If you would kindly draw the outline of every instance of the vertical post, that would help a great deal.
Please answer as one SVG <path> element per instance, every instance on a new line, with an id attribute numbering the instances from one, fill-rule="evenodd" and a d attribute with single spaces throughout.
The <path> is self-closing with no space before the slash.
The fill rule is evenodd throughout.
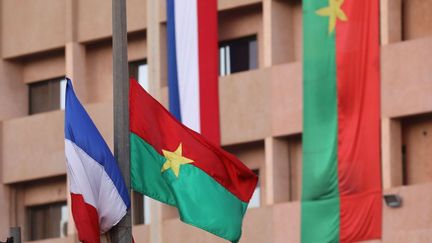
<path id="1" fill-rule="evenodd" d="M 20 227 L 11 227 L 10 230 L 10 235 L 13 239 L 13 243 L 21 243 L 21 231 Z"/>
<path id="2" fill-rule="evenodd" d="M 147 0 L 147 47 L 148 53 L 147 57 L 148 65 L 149 91 L 152 96 L 159 100 L 160 100 L 160 30 L 160 0 Z M 150 208 L 151 212 L 150 237 L 150 243 L 158 243 L 162 242 L 162 207 L 161 203 L 155 200 L 151 200 L 151 204 Z"/>
<path id="3" fill-rule="evenodd" d="M 113 38 L 113 85 L 114 107 L 114 154 L 116 158 L 128 189 L 130 192 L 130 176 L 129 131 L 129 88 L 127 50 L 127 38 L 126 15 L 126 0 L 112 0 L 112 16 Z M 129 209 L 127 214 L 116 226 L 111 229 L 110 234 L 112 242 L 127 243 L 132 243 L 131 228 L 131 214 Z"/>

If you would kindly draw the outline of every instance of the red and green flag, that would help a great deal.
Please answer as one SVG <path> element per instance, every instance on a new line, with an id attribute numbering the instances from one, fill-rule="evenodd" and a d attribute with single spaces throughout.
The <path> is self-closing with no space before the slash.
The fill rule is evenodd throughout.
<path id="1" fill-rule="evenodd" d="M 330 242 L 351 242 L 381 238 L 382 216 L 380 156 L 380 88 L 379 57 L 379 0 L 308 0 L 303 2 L 304 58 L 303 69 L 304 87 L 303 156 L 303 174 L 301 207 L 301 238 L 303 243 Z"/>
<path id="2" fill-rule="evenodd" d="M 161 105 L 147 93 L 134 79 L 130 81 L 130 138 L 131 160 L 131 185 L 134 190 L 177 208 L 182 221 L 205 230 L 233 242 L 237 242 L 241 235 L 242 221 L 250 199 L 257 183 L 257 176 L 235 157 L 209 142 L 199 134 L 181 124 Z"/>

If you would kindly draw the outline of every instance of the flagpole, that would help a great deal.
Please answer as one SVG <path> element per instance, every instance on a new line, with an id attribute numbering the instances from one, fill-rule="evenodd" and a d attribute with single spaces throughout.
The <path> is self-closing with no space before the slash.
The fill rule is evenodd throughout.
<path id="1" fill-rule="evenodd" d="M 161 57 L 160 50 L 161 41 L 160 32 L 160 0 L 147 0 L 147 57 L 148 69 L 149 89 L 149 93 L 158 100 L 160 100 L 160 61 Z M 150 207 L 151 222 L 150 227 L 150 243 L 162 243 L 162 207 L 161 203 L 152 199 Z"/>
<path id="2" fill-rule="evenodd" d="M 130 162 L 129 127 L 129 81 L 127 53 L 126 0 L 112 0 L 112 4 L 113 52 L 113 85 L 114 107 L 114 154 L 117 160 L 129 192 L 130 192 Z M 110 231 L 111 242 L 128 243 L 132 243 L 131 217 L 130 208 L 123 219 L 114 227 Z"/>

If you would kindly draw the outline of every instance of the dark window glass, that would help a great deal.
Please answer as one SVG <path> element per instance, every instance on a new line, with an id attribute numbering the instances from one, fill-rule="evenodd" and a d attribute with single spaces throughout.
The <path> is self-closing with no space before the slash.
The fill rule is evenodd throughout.
<path id="1" fill-rule="evenodd" d="M 43 112 L 55 110 L 59 109 L 64 108 L 64 96 L 65 82 L 64 78 L 55 78 L 57 79 L 52 79 L 33 83 L 29 84 L 29 114 L 35 114 Z"/>
<path id="2" fill-rule="evenodd" d="M 144 89 L 148 90 L 149 83 L 148 82 L 148 66 L 145 60 L 140 60 L 142 61 L 138 61 L 130 62 L 129 65 L 129 69 L 130 77 L 132 77 L 136 79 L 141 85 Z"/>
<path id="3" fill-rule="evenodd" d="M 144 223 L 144 199 L 143 195 L 139 193 L 134 191 L 133 194 L 133 211 L 132 209 L 133 217 L 133 224 L 135 225 Z"/>
<path id="4" fill-rule="evenodd" d="M 66 202 L 61 203 L 56 203 L 37 206 L 27 207 L 28 227 L 28 240 L 38 240 L 50 238 L 56 238 L 66 236 L 67 228 L 68 216 L 68 212 Z"/>
<path id="5" fill-rule="evenodd" d="M 407 160 L 406 149 L 406 145 L 402 145 L 402 185 L 408 185 L 408 181 L 407 168 Z"/>
<path id="6" fill-rule="evenodd" d="M 149 224 L 150 222 L 150 198 L 141 194 L 141 193 L 133 191 L 133 208 L 132 212 L 133 216 L 132 218 L 133 222 L 134 225 L 141 224 Z"/>
<path id="7" fill-rule="evenodd" d="M 248 37 L 226 41 L 220 43 L 219 48 L 219 53 L 220 75 L 222 76 L 227 75 L 233 73 L 255 69 L 257 68 L 257 44 L 256 35 Z"/>

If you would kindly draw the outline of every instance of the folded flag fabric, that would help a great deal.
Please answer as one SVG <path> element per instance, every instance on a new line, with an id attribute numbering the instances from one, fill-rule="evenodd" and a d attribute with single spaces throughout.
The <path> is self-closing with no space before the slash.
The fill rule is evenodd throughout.
<path id="1" fill-rule="evenodd" d="M 134 79 L 130 81 L 130 110 L 131 184 L 133 189 L 152 198 L 171 205 L 177 207 L 182 221 L 205 230 L 233 242 L 237 242 L 241 235 L 242 220 L 257 183 L 257 176 L 235 157 L 209 142 L 201 135 L 179 123 L 167 110 L 142 89 Z"/>
<path id="2" fill-rule="evenodd" d="M 66 94 L 65 117 L 65 149 L 67 170 L 70 186 L 72 209 L 73 216 L 78 233 L 79 240 L 83 242 L 94 243 L 100 243 L 100 234 L 106 232 L 120 221 L 126 213 L 130 205 L 130 200 L 128 192 L 122 176 L 114 157 L 106 143 L 82 105 L 77 98 L 75 94 L 70 80 L 67 78 Z"/>
<path id="3" fill-rule="evenodd" d="M 301 238 L 303 243 L 328 242 L 355 242 L 380 238 L 382 230 L 382 203 L 380 145 L 380 84 L 379 61 L 379 0 L 310 0 L 303 2 L 303 25 L 304 35 L 303 76 L 304 80 L 303 87 L 303 156 Z"/>

